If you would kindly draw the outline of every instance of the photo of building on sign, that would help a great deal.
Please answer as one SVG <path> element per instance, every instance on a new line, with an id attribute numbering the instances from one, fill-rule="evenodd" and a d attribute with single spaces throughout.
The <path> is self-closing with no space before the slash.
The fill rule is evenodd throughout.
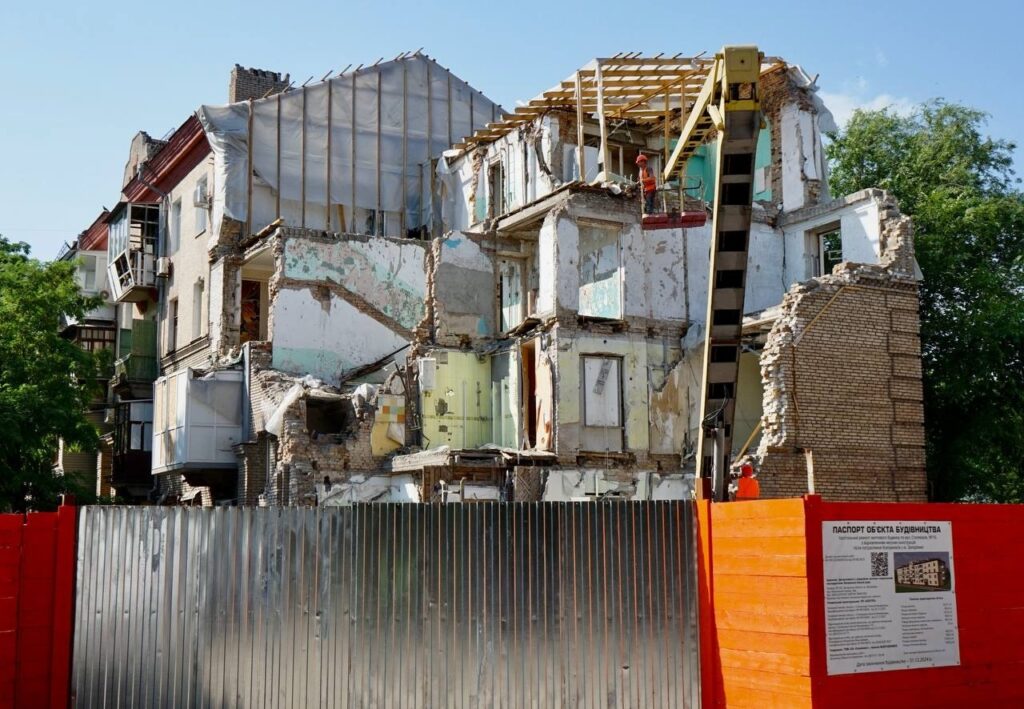
<path id="1" fill-rule="evenodd" d="M 897 593 L 945 591 L 951 590 L 952 584 L 948 552 L 895 552 L 893 561 L 895 569 L 894 573 L 895 589 Z"/>

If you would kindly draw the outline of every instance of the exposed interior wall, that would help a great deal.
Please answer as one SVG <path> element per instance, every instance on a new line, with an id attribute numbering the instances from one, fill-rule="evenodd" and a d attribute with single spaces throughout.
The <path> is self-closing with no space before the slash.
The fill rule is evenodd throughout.
<path id="1" fill-rule="evenodd" d="M 469 339 L 492 336 L 495 331 L 495 288 L 496 280 L 494 260 L 484 247 L 480 236 L 456 232 L 434 242 L 433 252 L 437 258 L 429 265 L 431 284 L 431 311 L 433 318 L 433 339 L 440 343 L 456 345 Z"/>
<path id="2" fill-rule="evenodd" d="M 491 359 L 471 352 L 438 349 L 430 351 L 418 364 L 423 448 L 433 448 L 444 445 L 454 448 L 473 448 L 492 442 L 492 386 Z M 518 390 L 511 386 L 506 394 L 510 396 Z"/>
<path id="3" fill-rule="evenodd" d="M 336 382 L 342 375 L 398 352 L 412 341 L 414 331 L 423 316 L 426 293 L 425 259 L 428 246 L 420 241 L 379 237 L 370 238 L 354 236 L 330 237 L 311 232 L 285 229 L 278 233 L 275 249 L 277 268 L 271 284 L 270 333 L 273 344 L 273 368 L 299 375 L 310 374 L 326 382 Z"/>

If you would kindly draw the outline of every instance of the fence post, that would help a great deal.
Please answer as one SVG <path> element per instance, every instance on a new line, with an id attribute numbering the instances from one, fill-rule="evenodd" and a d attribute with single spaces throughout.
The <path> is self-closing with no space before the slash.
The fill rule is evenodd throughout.
<path id="1" fill-rule="evenodd" d="M 824 607 L 824 588 L 822 530 L 823 505 L 821 495 L 804 495 L 804 512 L 805 522 L 807 591 L 808 603 L 808 641 L 810 652 L 811 694 L 813 705 L 820 705 L 824 698 L 824 683 L 827 671 Z"/>
<path id="2" fill-rule="evenodd" d="M 71 657 L 73 638 L 76 565 L 77 509 L 73 496 L 65 496 L 57 512 L 57 520 L 55 542 L 54 597 L 54 609 L 51 668 L 50 708 L 68 707 L 71 671 Z"/>

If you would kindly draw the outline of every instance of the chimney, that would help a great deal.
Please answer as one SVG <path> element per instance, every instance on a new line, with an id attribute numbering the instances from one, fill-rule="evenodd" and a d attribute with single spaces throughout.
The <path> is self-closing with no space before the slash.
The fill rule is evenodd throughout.
<path id="1" fill-rule="evenodd" d="M 289 74 L 282 76 L 279 72 L 275 72 L 252 68 L 244 68 L 236 63 L 230 74 L 228 102 L 233 103 L 255 99 L 282 92 L 289 85 Z"/>

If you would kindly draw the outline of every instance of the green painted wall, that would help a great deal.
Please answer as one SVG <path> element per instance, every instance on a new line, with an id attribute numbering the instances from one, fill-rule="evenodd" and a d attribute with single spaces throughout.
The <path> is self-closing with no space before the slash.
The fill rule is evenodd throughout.
<path id="1" fill-rule="evenodd" d="M 453 448 L 475 448 L 491 442 L 492 434 L 491 383 L 491 365 L 489 357 L 480 362 L 475 354 L 453 351 L 439 352 L 435 351 L 429 356 L 436 360 L 435 385 L 432 391 L 421 391 L 422 430 L 424 447 L 434 448 L 445 444 Z M 447 362 L 442 361 L 446 353 Z"/>
<path id="2" fill-rule="evenodd" d="M 715 168 L 717 153 L 717 142 L 713 142 L 701 146 L 688 162 L 686 170 L 687 185 L 695 185 L 699 180 L 703 187 L 703 199 L 709 203 L 713 201 L 716 181 Z M 771 165 L 771 132 L 769 127 L 760 131 L 755 153 L 755 171 Z M 770 179 L 766 184 L 766 189 L 755 193 L 753 197 L 755 201 L 772 201 Z"/>

